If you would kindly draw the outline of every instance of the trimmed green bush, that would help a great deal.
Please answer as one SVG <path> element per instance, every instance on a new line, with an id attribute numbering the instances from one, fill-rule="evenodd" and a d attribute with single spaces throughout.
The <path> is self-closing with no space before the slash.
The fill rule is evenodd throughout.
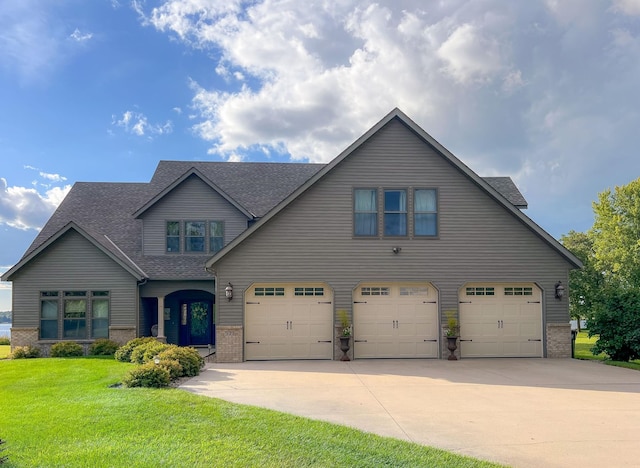
<path id="1" fill-rule="evenodd" d="M 101 339 L 98 339 L 90 345 L 89 350 L 89 355 L 96 356 L 113 356 L 120 345 L 114 341 L 104 338 Z"/>
<path id="2" fill-rule="evenodd" d="M 69 341 L 56 343 L 51 346 L 51 357 L 76 357 L 83 356 L 84 353 L 81 345 L 77 343 Z"/>
<path id="3" fill-rule="evenodd" d="M 169 372 L 171 381 L 176 380 L 184 375 L 183 373 L 184 371 L 182 366 L 177 360 L 169 359 L 159 360 L 158 366 L 165 368 Z"/>
<path id="4" fill-rule="evenodd" d="M 167 387 L 170 382 L 170 373 L 165 367 L 157 365 L 153 362 L 148 362 L 148 363 L 138 366 L 130 370 L 123 378 L 123 384 L 127 387 L 143 387 L 158 388 Z"/>
<path id="5" fill-rule="evenodd" d="M 148 342 L 136 347 L 132 352 L 130 359 L 132 363 L 143 364 L 152 361 L 156 355 L 167 349 L 171 346 L 160 342 L 156 340 L 152 342 Z"/>
<path id="6" fill-rule="evenodd" d="M 15 348 L 14 348 L 13 352 L 9 355 L 9 359 L 18 359 L 37 358 L 41 357 L 41 349 L 31 346 L 20 346 Z"/>
<path id="7" fill-rule="evenodd" d="M 131 340 L 124 345 L 117 349 L 115 355 L 115 359 L 121 362 L 131 362 L 131 354 L 135 348 L 143 344 L 150 342 L 158 342 L 154 337 L 142 337 Z"/>
<path id="8" fill-rule="evenodd" d="M 8 337 L 4 336 L 3 336 L 1 337 L 0 338 L 0 345 L 10 345 L 10 339 Z"/>
<path id="9" fill-rule="evenodd" d="M 158 356 L 161 361 L 166 360 L 175 360 L 179 362 L 183 369 L 183 372 L 181 376 L 190 377 L 197 376 L 204 365 L 204 360 L 195 348 L 187 347 L 170 346 L 169 348 L 158 354 Z"/>

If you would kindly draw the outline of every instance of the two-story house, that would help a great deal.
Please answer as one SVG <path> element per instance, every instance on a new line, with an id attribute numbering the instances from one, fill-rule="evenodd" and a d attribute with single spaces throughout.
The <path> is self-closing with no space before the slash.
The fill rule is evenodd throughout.
<path id="1" fill-rule="evenodd" d="M 279 359 L 338 359 L 341 354 L 336 348 L 337 312 L 345 309 L 353 324 L 352 358 L 436 358 L 445 356 L 442 330 L 450 313 L 460 320 L 460 357 L 567 357 L 571 354 L 568 297 L 562 294 L 571 269 L 581 267 L 580 261 L 521 211 L 527 203 L 509 177 L 480 178 L 404 114 L 396 108 L 327 165 L 310 164 L 161 161 L 149 183 L 76 183 L 19 262 L 1 277 L 13 283 L 12 346 L 33 345 L 46 349 L 56 341 L 71 340 L 87 344 L 103 336 L 122 342 L 152 333 L 172 344 L 212 347 L 219 362 Z"/>

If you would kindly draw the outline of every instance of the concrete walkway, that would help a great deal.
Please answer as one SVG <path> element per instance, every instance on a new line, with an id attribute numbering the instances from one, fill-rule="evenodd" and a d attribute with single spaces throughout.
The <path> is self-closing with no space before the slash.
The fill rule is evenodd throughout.
<path id="1" fill-rule="evenodd" d="M 385 436 L 407 440 L 517 467 L 563 467 L 640 466 L 640 372 L 587 361 L 539 359 L 468 359 L 454 362 L 439 360 L 393 360 L 248 362 L 237 364 L 208 364 L 201 375 L 184 383 L 181 388 L 199 394 L 350 426 Z"/>

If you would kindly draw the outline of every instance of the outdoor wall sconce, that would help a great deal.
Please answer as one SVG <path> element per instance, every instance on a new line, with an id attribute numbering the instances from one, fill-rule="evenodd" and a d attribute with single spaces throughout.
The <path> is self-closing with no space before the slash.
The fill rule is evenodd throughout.
<path id="1" fill-rule="evenodd" d="M 394 247 L 393 246 L 392 251 L 394 254 L 398 254 L 402 249 L 401 247 Z"/>
<path id="2" fill-rule="evenodd" d="M 560 280 L 555 285 L 555 295 L 556 299 L 561 300 L 564 295 L 565 289 Z"/>
<path id="3" fill-rule="evenodd" d="M 225 295 L 228 300 L 231 301 L 233 297 L 233 287 L 230 281 L 225 289 Z"/>

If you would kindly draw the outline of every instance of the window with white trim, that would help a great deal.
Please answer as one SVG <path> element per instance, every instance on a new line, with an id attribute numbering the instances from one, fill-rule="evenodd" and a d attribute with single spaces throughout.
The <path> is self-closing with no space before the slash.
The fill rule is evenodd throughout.
<path id="1" fill-rule="evenodd" d="M 390 293 L 390 288 L 388 287 L 361 287 L 361 295 L 364 296 L 388 296 Z"/>
<path id="2" fill-rule="evenodd" d="M 504 295 L 507 296 L 532 296 L 533 294 L 533 289 L 530 287 L 505 287 L 504 290 Z"/>
<path id="3" fill-rule="evenodd" d="M 467 287 L 466 290 L 466 295 L 469 296 L 493 296 L 495 295 L 495 291 L 494 287 Z"/>
<path id="4" fill-rule="evenodd" d="M 324 288 L 320 287 L 294 287 L 294 296 L 324 296 Z"/>
<path id="5" fill-rule="evenodd" d="M 254 290 L 254 296 L 285 296 L 285 291 L 284 287 L 256 287 Z"/>

